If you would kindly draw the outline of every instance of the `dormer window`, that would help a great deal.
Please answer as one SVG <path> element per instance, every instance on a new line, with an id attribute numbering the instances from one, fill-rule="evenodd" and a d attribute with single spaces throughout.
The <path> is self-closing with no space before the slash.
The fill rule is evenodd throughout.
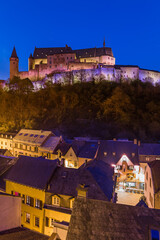
<path id="1" fill-rule="evenodd" d="M 107 156 L 107 152 L 104 152 L 104 156 Z"/>
<path id="2" fill-rule="evenodd" d="M 113 156 L 117 155 L 115 154 L 117 153 L 113 152 Z"/>
<path id="3" fill-rule="evenodd" d="M 60 198 L 57 196 L 53 196 L 52 199 L 52 205 L 60 206 Z"/>
<path id="4" fill-rule="evenodd" d="M 132 157 L 135 157 L 135 153 L 132 153 Z"/>

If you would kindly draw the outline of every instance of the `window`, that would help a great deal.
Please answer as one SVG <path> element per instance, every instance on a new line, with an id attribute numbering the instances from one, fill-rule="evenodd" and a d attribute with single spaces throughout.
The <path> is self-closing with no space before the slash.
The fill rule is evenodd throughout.
<path id="1" fill-rule="evenodd" d="M 151 229 L 151 240 L 159 240 L 160 238 L 159 231 L 154 229 Z"/>
<path id="2" fill-rule="evenodd" d="M 104 152 L 104 156 L 107 156 L 107 152 Z"/>
<path id="3" fill-rule="evenodd" d="M 149 161 L 149 157 L 146 157 L 146 161 Z"/>
<path id="4" fill-rule="evenodd" d="M 38 137 L 38 135 L 34 135 L 34 137 Z"/>
<path id="5" fill-rule="evenodd" d="M 55 219 L 51 218 L 50 223 L 50 227 L 53 227 L 54 225 L 54 220 Z"/>
<path id="6" fill-rule="evenodd" d="M 21 194 L 17 192 L 15 192 L 15 196 L 21 196 Z"/>
<path id="7" fill-rule="evenodd" d="M 24 134 L 24 136 L 27 136 L 29 134 Z"/>
<path id="8" fill-rule="evenodd" d="M 49 219 L 50 218 L 46 217 L 46 227 L 49 227 Z"/>
<path id="9" fill-rule="evenodd" d="M 38 227 L 39 227 L 39 218 L 35 216 L 35 226 Z"/>
<path id="10" fill-rule="evenodd" d="M 136 156 L 135 155 L 135 153 L 132 153 L 132 157 Z"/>
<path id="11" fill-rule="evenodd" d="M 22 203 L 25 203 L 25 195 L 23 193 L 22 198 Z"/>
<path id="12" fill-rule="evenodd" d="M 32 197 L 28 196 L 26 196 L 26 204 L 32 206 L 33 208 L 34 204 L 34 199 Z"/>
<path id="13" fill-rule="evenodd" d="M 52 204 L 55 205 L 60 206 L 60 199 L 58 197 L 54 196 L 53 198 L 52 196 Z"/>
<path id="14" fill-rule="evenodd" d="M 151 194 L 151 192 L 149 195 L 149 199 L 152 206 L 153 206 L 153 198 Z"/>
<path id="15" fill-rule="evenodd" d="M 113 156 L 117 155 L 115 154 L 117 153 L 113 152 Z"/>
<path id="16" fill-rule="evenodd" d="M 38 199 L 35 199 L 35 207 L 41 209 L 42 209 L 42 201 Z"/>
<path id="17" fill-rule="evenodd" d="M 26 213 L 25 223 L 26 221 L 26 223 L 30 223 L 30 213 Z"/>
<path id="18" fill-rule="evenodd" d="M 148 172 L 146 172 L 146 180 L 148 180 Z"/>
<path id="19" fill-rule="evenodd" d="M 152 182 L 150 177 L 150 187 L 153 185 L 151 184 Z"/>

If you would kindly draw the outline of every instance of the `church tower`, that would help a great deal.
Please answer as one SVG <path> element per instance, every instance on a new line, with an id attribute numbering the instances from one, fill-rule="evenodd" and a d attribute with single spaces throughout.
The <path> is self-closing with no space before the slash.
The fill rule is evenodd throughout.
<path id="1" fill-rule="evenodd" d="M 15 47 L 14 46 L 11 57 L 10 58 L 10 81 L 14 76 L 18 76 L 19 70 L 19 59 L 17 55 Z"/>

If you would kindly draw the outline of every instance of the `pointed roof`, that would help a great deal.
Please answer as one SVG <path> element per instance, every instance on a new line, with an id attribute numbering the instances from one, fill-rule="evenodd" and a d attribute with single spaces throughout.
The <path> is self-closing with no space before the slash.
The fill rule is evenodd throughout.
<path id="1" fill-rule="evenodd" d="M 11 58 L 18 58 L 15 47 L 15 45 L 12 52 Z"/>
<path id="2" fill-rule="evenodd" d="M 29 57 L 31 60 L 33 58 L 32 53 L 31 53 Z"/>

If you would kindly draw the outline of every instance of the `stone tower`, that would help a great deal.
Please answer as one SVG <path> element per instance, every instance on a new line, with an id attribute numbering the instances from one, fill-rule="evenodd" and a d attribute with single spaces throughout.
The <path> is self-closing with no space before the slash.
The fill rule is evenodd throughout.
<path id="1" fill-rule="evenodd" d="M 33 57 L 31 53 L 30 56 L 28 60 L 28 70 L 34 69 L 33 68 Z"/>
<path id="2" fill-rule="evenodd" d="M 11 57 L 10 58 L 10 81 L 14 76 L 18 76 L 19 70 L 19 59 L 17 55 L 15 47 L 14 46 Z"/>

